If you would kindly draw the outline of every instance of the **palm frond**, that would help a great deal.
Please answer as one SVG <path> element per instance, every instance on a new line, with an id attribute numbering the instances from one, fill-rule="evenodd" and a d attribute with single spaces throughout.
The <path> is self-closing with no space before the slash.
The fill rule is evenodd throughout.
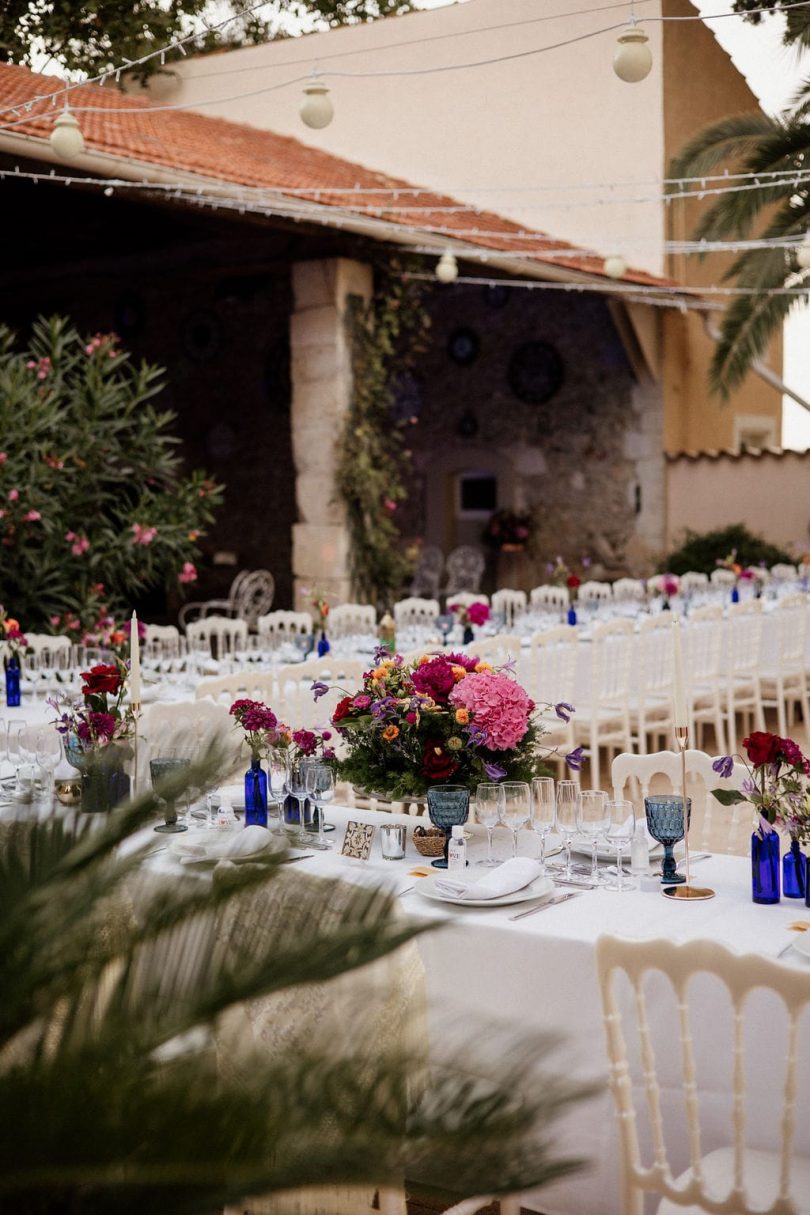
<path id="1" fill-rule="evenodd" d="M 710 382 L 712 389 L 725 398 L 741 383 L 754 360 L 763 354 L 769 342 L 790 311 L 798 302 L 797 297 L 763 293 L 755 295 L 740 296 L 731 303 L 724 314 L 720 338 L 710 366 Z"/>
<path id="2" fill-rule="evenodd" d="M 763 141 L 776 135 L 780 129 L 780 121 L 761 113 L 752 113 L 728 117 L 702 130 L 670 161 L 669 177 L 699 177 L 709 174 L 719 166 L 730 160 L 739 160 L 760 150 Z"/>

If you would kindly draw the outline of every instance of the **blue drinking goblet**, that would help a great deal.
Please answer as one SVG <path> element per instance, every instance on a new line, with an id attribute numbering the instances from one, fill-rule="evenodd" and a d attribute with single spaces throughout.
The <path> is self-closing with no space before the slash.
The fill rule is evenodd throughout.
<path id="1" fill-rule="evenodd" d="M 662 885 L 669 886 L 685 882 L 685 875 L 677 872 L 673 849 L 675 843 L 684 838 L 683 798 L 679 795 L 661 795 L 644 798 L 648 830 L 652 837 L 664 846 L 664 856 L 662 866 Z M 687 831 L 691 815 L 691 799 L 687 799 Z"/>
<path id="2" fill-rule="evenodd" d="M 448 846 L 453 826 L 465 824 L 469 814 L 470 790 L 464 786 L 445 784 L 428 787 L 427 798 L 428 811 L 431 822 L 445 832 L 444 856 L 432 862 L 433 867 L 444 869 L 448 867 Z"/>
<path id="3" fill-rule="evenodd" d="M 156 793 L 165 802 L 164 823 L 153 828 L 158 833 L 179 833 L 188 830 L 187 825 L 178 822 L 175 803 L 177 787 L 170 784 L 171 794 L 166 790 L 164 783 L 190 768 L 190 760 L 186 758 L 166 757 L 158 757 L 150 760 L 150 770 L 153 787 Z"/>

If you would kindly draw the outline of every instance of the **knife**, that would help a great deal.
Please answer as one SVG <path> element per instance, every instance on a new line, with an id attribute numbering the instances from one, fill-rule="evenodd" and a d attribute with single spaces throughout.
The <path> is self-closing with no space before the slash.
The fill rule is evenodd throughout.
<path id="1" fill-rule="evenodd" d="M 569 891 L 539 905 L 511 916 L 508 918 L 511 920 L 518 920 L 532 915 L 553 907 L 584 894 L 584 890 L 578 890 L 576 891 Z"/>

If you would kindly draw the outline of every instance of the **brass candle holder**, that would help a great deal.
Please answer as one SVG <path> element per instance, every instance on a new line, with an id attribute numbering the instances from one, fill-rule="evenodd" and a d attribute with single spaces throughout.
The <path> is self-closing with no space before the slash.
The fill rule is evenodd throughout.
<path id="1" fill-rule="evenodd" d="M 691 885 L 691 877 L 689 843 L 689 814 L 687 796 L 686 763 L 686 755 L 689 739 L 688 726 L 675 726 L 675 735 L 681 758 L 681 790 L 684 824 L 685 865 L 686 881 L 682 884 L 666 887 L 662 892 L 666 897 L 678 901 L 691 901 L 706 900 L 714 897 L 716 892 L 710 888 Z"/>

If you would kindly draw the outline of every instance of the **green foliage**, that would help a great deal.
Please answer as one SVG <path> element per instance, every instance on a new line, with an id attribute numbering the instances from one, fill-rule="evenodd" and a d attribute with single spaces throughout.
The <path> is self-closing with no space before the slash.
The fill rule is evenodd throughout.
<path id="1" fill-rule="evenodd" d="M 163 384 L 161 369 L 142 363 L 136 367 L 111 337 L 82 338 L 65 318 L 38 319 L 29 345 L 21 349 L 8 327 L 0 326 L 0 498 L 0 585 L 5 606 L 29 631 L 47 627 L 51 616 L 74 615 L 85 626 L 94 625 L 102 602 L 118 612 L 146 589 L 177 578 L 183 566 L 197 555 L 196 542 L 221 499 L 221 490 L 198 471 L 182 477 L 171 425 L 175 416 L 153 403 Z"/>
<path id="2" fill-rule="evenodd" d="M 805 9 L 796 6 L 795 0 L 733 0 L 732 9 L 752 24 L 757 25 L 763 20 L 776 13 L 784 16 L 786 24 L 783 40 L 786 45 L 810 46 L 810 20 Z"/>
<path id="3" fill-rule="evenodd" d="M 258 8 L 254 0 L 107 0 L 97 0 L 90 6 L 67 0 L 5 0 L 0 9 L 0 60 L 36 67 L 44 53 L 67 73 L 96 76 L 150 53 L 176 39 L 197 33 L 189 52 L 204 52 L 258 43 L 297 32 L 368 21 L 412 10 L 411 0 L 272 0 Z M 158 57 L 132 71 L 141 82 L 162 69 Z M 235 18 L 220 30 L 208 28 L 230 18 Z M 182 57 L 177 50 L 166 57 L 167 64 Z"/>
<path id="4" fill-rule="evenodd" d="M 424 346 L 429 321 L 421 303 L 421 289 L 417 283 L 401 278 L 401 263 L 394 261 L 378 272 L 375 297 L 367 307 L 353 299 L 349 313 L 352 341 L 353 394 L 344 431 L 337 448 L 336 486 L 346 509 L 351 547 L 350 561 L 354 594 L 365 601 L 385 605 L 395 597 L 411 573 L 412 566 L 400 548 L 400 537 L 394 519 L 397 504 L 407 497 L 403 476 L 410 465 L 410 453 L 405 447 L 405 434 L 409 419 L 395 420 L 392 413 L 394 367 L 400 375 Z"/>
<path id="5" fill-rule="evenodd" d="M 424 1076 L 424 1060 L 408 1057 L 393 1040 L 379 1056 L 354 1029 L 363 1019 L 343 989 L 346 1032 L 337 1013 L 325 1047 L 306 1011 L 306 984 L 322 984 L 390 954 L 426 928 L 403 920 L 390 893 L 292 874 L 278 862 L 229 870 L 219 882 L 179 882 L 141 870 L 155 837 L 136 834 L 157 816 L 157 802 L 150 796 L 90 826 L 66 816 L 6 824 L 0 837 L 0 1182 L 0 1209 L 22 1215 L 204 1215 L 252 1196 L 309 1185 L 395 1183 L 406 1171 L 435 1187 L 450 1179 L 461 1194 L 525 1188 L 565 1174 L 577 1165 L 552 1154 L 549 1124 L 579 1093 L 564 1081 L 526 1074 L 526 1059 L 543 1057 L 535 1042 L 499 1060 L 498 1081 L 471 1074 L 462 1060 L 445 1058 L 433 1077 Z M 243 1003 L 292 991 L 302 998 L 293 1020 L 301 1032 L 292 1050 L 286 1028 L 254 1048 L 241 1029 L 237 1041 L 216 1037 Z M 221 754 L 189 774 L 197 788 L 214 780 Z M 257 948 L 257 923 L 273 948 Z M 179 795 L 181 781 L 164 790 Z"/>
<path id="6" fill-rule="evenodd" d="M 810 165 L 810 81 L 805 81 L 789 111 L 777 118 L 758 112 L 725 118 L 696 134 L 670 164 L 669 176 L 701 178 L 724 167 L 729 171 L 755 174 L 786 173 L 779 179 L 754 178 L 745 189 L 721 194 L 704 213 L 694 233 L 695 239 L 720 240 L 802 237 L 810 225 L 810 187 L 807 181 L 794 182 L 789 173 L 805 173 Z M 748 249 L 737 258 L 724 277 L 748 292 L 733 299 L 723 317 L 720 337 L 709 372 L 710 387 L 724 397 L 741 383 L 752 363 L 764 353 L 790 311 L 804 304 L 807 295 L 775 295 L 775 288 L 810 288 L 810 272 L 799 268 L 794 257 L 782 248 Z M 788 11 L 787 43 L 810 46 L 810 18 L 805 10 Z M 750 7 L 749 0 L 737 0 L 734 8 L 743 13 Z M 771 9 L 781 8 L 779 0 L 772 0 Z M 757 22 L 761 14 L 751 13 L 750 19 Z M 673 184 L 672 193 L 682 188 Z"/>
<path id="7" fill-rule="evenodd" d="M 789 554 L 752 533 L 741 523 L 707 533 L 697 533 L 687 530 L 683 544 L 664 559 L 658 567 L 659 572 L 668 572 L 678 575 L 691 571 L 710 573 L 717 568 L 717 563 L 728 557 L 729 553 L 736 549 L 736 561 L 743 567 L 756 566 L 762 563 L 768 566 L 784 562 L 791 563 L 794 559 Z"/>

